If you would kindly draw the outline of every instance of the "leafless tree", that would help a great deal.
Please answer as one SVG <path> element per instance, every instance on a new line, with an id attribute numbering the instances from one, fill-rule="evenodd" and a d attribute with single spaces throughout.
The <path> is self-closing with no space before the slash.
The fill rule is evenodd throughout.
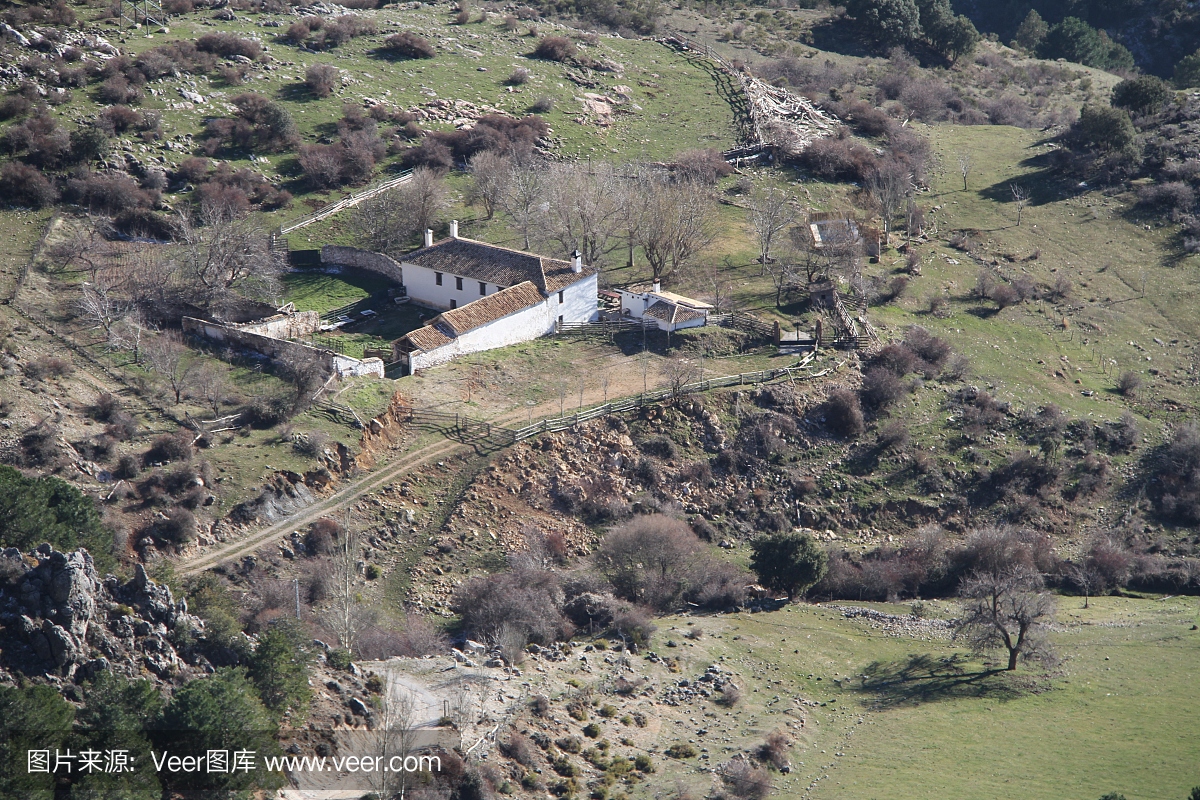
<path id="1" fill-rule="evenodd" d="M 1084 592 L 1084 609 L 1089 608 L 1091 596 L 1097 592 L 1098 588 L 1103 587 L 1103 576 L 1090 564 L 1085 560 L 1077 563 L 1070 563 L 1064 570 L 1067 578 Z"/>
<path id="2" fill-rule="evenodd" d="M 765 275 L 771 256 L 771 249 L 778 235 L 794 223 L 797 216 L 786 193 L 776 187 L 760 187 L 752 193 L 748 206 L 747 215 L 754 232 L 762 269 L 759 275 Z"/>
<path id="3" fill-rule="evenodd" d="M 110 339 L 113 326 L 123 317 L 127 309 L 127 303 L 105 279 L 100 278 L 81 284 L 81 294 L 78 304 L 78 310 L 81 318 L 95 330 L 102 331 L 105 338 Z"/>
<path id="4" fill-rule="evenodd" d="M 193 302 L 208 305 L 218 304 L 233 292 L 256 299 L 273 300 L 279 295 L 278 278 L 287 268 L 283 258 L 269 249 L 267 236 L 257 223 L 227 207 L 209 207 L 197 219 L 184 215 L 181 222 L 181 272 Z"/>
<path id="5" fill-rule="evenodd" d="M 391 255 L 398 255 L 404 252 L 418 230 L 398 188 L 368 199 L 355 207 L 350 217 L 350 225 L 355 244 L 366 250 Z"/>
<path id="6" fill-rule="evenodd" d="M 673 398 L 679 398 L 685 385 L 701 380 L 701 374 L 697 363 L 689 359 L 681 357 L 675 357 L 665 361 L 662 368 L 662 379 L 665 387 L 670 389 Z"/>
<path id="7" fill-rule="evenodd" d="M 797 281 L 802 276 L 806 284 L 825 278 L 842 278 L 853 285 L 861 274 L 862 264 L 861 240 L 854 236 L 850 226 L 830 226 L 825 232 L 819 245 L 814 240 L 807 225 L 797 225 L 790 230 L 788 237 L 789 245 L 787 253 L 788 266 L 796 275 Z"/>
<path id="8" fill-rule="evenodd" d="M 734 266 L 732 258 L 726 256 L 721 265 L 709 264 L 700 267 L 700 279 L 711 287 L 709 298 L 715 310 L 720 313 L 728 311 L 732 304 L 732 281 L 728 276 L 733 273 Z"/>
<path id="9" fill-rule="evenodd" d="M 140 363 L 142 355 L 142 343 L 153 334 L 153 329 L 143 318 L 139 310 L 135 308 L 127 313 L 113 324 L 108 332 L 108 346 L 113 349 L 127 351 L 132 353 L 135 363 Z"/>
<path id="10" fill-rule="evenodd" d="M 1019 183 L 1014 183 L 1010 185 L 1010 190 L 1017 209 L 1017 226 L 1021 226 L 1022 214 L 1023 210 L 1029 199 L 1029 194 L 1027 189 Z"/>
<path id="11" fill-rule="evenodd" d="M 590 266 L 599 265 L 608 254 L 620 244 L 621 217 L 616 186 L 619 180 L 610 164 L 604 162 L 595 165 L 569 164 L 554 165 L 549 171 L 546 188 L 548 208 L 544 238 L 558 245 L 564 254 L 577 248 L 581 252 L 584 263 Z"/>
<path id="12" fill-rule="evenodd" d="M 523 162 L 514 162 L 507 176 L 505 190 L 500 197 L 500 206 L 511 219 L 523 237 L 523 248 L 529 250 L 538 225 L 548 207 L 546 196 L 547 188 L 545 179 L 546 169 L 544 164 L 533 160 Z"/>
<path id="13" fill-rule="evenodd" d="M 492 219 L 501 202 L 507 182 L 506 180 L 512 169 L 512 159 L 493 150 L 486 150 L 472 156 L 468 163 L 468 170 L 473 178 L 468 195 L 468 201 L 473 203 L 478 202 L 483 206 L 488 220 Z"/>
<path id="14" fill-rule="evenodd" d="M 1008 654 L 1007 670 L 1015 670 L 1019 658 L 1054 662 L 1055 654 L 1046 635 L 1046 628 L 1054 619 L 1055 605 L 1052 597 L 1044 591 L 1041 575 L 1033 569 L 1025 566 L 1013 566 L 1009 568 L 977 571 L 965 581 L 959 593 L 966 599 L 962 617 L 954 623 L 955 637 L 963 639 L 979 652 L 1003 648 Z"/>
<path id="15" fill-rule="evenodd" d="M 595 554 L 596 567 L 612 584 L 618 595 L 636 602 L 657 606 L 671 602 L 686 580 L 687 569 L 702 551 L 702 544 L 685 522 L 661 515 L 645 515 L 635 517 L 610 531 L 601 542 Z"/>
<path id="16" fill-rule="evenodd" d="M 404 759 L 411 754 L 417 745 L 416 734 L 420 723 L 417 698 L 412 690 L 405 686 L 393 676 L 389 675 L 380 698 L 379 710 L 375 716 L 373 733 L 376 755 L 382 759 L 381 764 L 403 763 Z M 403 798 L 408 787 L 415 777 L 404 770 L 380 770 L 372 773 L 373 787 L 381 797 L 394 797 Z"/>
<path id="17" fill-rule="evenodd" d="M 362 604 L 356 583 L 359 573 L 358 564 L 362 554 L 358 534 L 348 528 L 344 528 L 337 541 L 330 566 L 330 575 L 328 594 L 331 604 L 321 615 L 322 621 L 338 638 L 339 646 L 354 654 L 358 636 L 368 620 L 369 614 Z"/>
<path id="18" fill-rule="evenodd" d="M 193 372 L 188 383 L 188 392 L 189 396 L 202 402 L 211 409 L 214 417 L 219 415 L 221 407 L 234 393 L 225 370 L 212 363 L 205 363 Z"/>
<path id="19" fill-rule="evenodd" d="M 967 191 L 968 187 L 968 178 L 972 165 L 972 160 L 971 155 L 967 153 L 959 154 L 957 161 L 959 169 L 963 182 L 963 191 Z"/>
<path id="20" fill-rule="evenodd" d="M 97 281 L 97 275 L 100 270 L 112 262 L 116 254 L 112 245 L 105 237 L 103 231 L 108 225 L 108 219 L 88 216 L 70 227 L 65 237 L 47 248 L 46 255 L 52 271 L 87 271 L 93 284 Z"/>
<path id="21" fill-rule="evenodd" d="M 912 180 L 908 168 L 900 162 L 891 161 L 883 163 L 871 173 L 866 182 L 868 191 L 879 209 L 884 227 L 884 239 L 886 244 L 890 236 L 893 221 L 903 204 L 911 189 Z"/>
<path id="22" fill-rule="evenodd" d="M 628 256 L 626 266 L 631 267 L 635 266 L 635 252 L 648 210 L 647 200 L 641 189 L 648 176 L 636 173 L 620 175 L 614 188 L 618 207 L 620 235 L 626 245 Z"/>
<path id="23" fill-rule="evenodd" d="M 702 187 L 688 182 L 668 182 L 652 178 L 642 181 L 640 189 L 646 201 L 645 212 L 638 235 L 638 240 L 644 252 L 655 282 L 687 266 L 716 239 L 716 230 L 713 205 L 708 191 Z"/>
<path id="24" fill-rule="evenodd" d="M 426 168 L 418 168 L 413 171 L 411 180 L 399 187 L 402 203 L 408 210 L 417 229 L 422 231 L 436 227 L 446 207 L 448 200 L 448 190 L 444 179 L 437 173 Z"/>
<path id="25" fill-rule="evenodd" d="M 174 331 L 165 331 L 150 338 L 142 347 L 147 366 L 161 376 L 174 395 L 174 401 L 177 405 L 181 400 L 182 393 L 187 384 L 194 362 L 188 358 L 189 350 L 180 334 Z"/>
<path id="26" fill-rule="evenodd" d="M 797 282 L 798 274 L 791 264 L 782 261 L 769 264 L 766 271 L 769 275 L 775 290 L 775 304 L 778 309 L 781 305 L 784 291 L 793 288 Z"/>
<path id="27" fill-rule="evenodd" d="M 330 377 L 331 365 L 326 355 L 316 350 L 295 347 L 283 350 L 276 356 L 276 362 L 283 376 L 292 384 L 295 394 L 293 404 L 294 410 L 298 412 L 307 408 L 316 397 L 318 392 Z"/>

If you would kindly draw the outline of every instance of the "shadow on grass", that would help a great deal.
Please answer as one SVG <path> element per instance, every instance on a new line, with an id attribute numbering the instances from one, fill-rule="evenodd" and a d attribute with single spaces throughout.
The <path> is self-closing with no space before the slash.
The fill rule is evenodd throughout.
<path id="1" fill-rule="evenodd" d="M 964 656 L 956 654 L 948 657 L 938 657 L 927 655 L 911 655 L 897 661 L 875 661 L 864 668 L 859 690 L 875 697 L 877 706 L 884 708 L 915 706 L 924 703 L 971 697 L 1005 700 L 1018 698 L 1028 690 L 1023 681 L 1005 670 L 987 669 L 968 669 L 968 661 Z"/>

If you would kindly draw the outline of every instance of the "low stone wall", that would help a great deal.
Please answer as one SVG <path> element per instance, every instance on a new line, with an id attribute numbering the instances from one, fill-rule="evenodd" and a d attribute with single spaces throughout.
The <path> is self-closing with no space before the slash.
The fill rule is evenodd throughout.
<path id="1" fill-rule="evenodd" d="M 327 245 L 321 248 L 321 260 L 323 265 L 352 267 L 381 275 L 399 285 L 403 285 L 403 273 L 400 264 L 387 255 L 345 246 Z"/>
<path id="2" fill-rule="evenodd" d="M 226 343 L 255 351 L 274 359 L 307 356 L 315 353 L 323 358 L 331 371 L 336 371 L 339 376 L 375 375 L 380 378 L 384 377 L 383 361 L 376 359 L 359 360 L 327 349 L 315 348 L 305 344 L 263 334 L 247 329 L 251 326 L 231 326 L 184 316 L 181 328 L 187 333 L 214 341 Z"/>
<path id="3" fill-rule="evenodd" d="M 288 314 L 279 314 L 259 320 L 234 326 L 240 331 L 259 334 L 273 338 L 286 339 L 302 338 L 318 331 L 320 326 L 320 315 L 315 310 Z"/>

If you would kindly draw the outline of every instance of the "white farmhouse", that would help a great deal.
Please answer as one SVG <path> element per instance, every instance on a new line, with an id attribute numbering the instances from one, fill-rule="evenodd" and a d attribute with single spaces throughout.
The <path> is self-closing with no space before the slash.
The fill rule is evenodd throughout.
<path id="1" fill-rule="evenodd" d="M 670 333 L 683 329 L 707 325 L 707 314 L 715 308 L 710 304 L 670 292 L 661 290 L 661 285 L 656 282 L 652 288 L 634 287 L 618 290 L 621 301 L 621 315 L 627 317 L 652 320 L 660 330 Z"/>
<path id="2" fill-rule="evenodd" d="M 405 256 L 400 263 L 407 295 L 414 303 L 445 311 L 424 327 L 406 334 L 393 344 L 393 359 L 402 362 L 407 373 L 447 362 L 457 356 L 510 345 L 553 333 L 561 324 L 593 321 L 597 316 L 598 272 L 584 267 L 577 251 L 568 262 L 459 237 L 456 222 L 451 224 L 451 237 L 435 243 L 429 230 L 425 234 L 425 246 Z"/>

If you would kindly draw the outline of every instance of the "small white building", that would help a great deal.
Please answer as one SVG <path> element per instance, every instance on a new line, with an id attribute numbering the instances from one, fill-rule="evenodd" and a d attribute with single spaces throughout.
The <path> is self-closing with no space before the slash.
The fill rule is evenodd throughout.
<path id="1" fill-rule="evenodd" d="M 707 315 L 715 308 L 711 305 L 698 300 L 662 290 L 660 283 L 655 283 L 652 288 L 638 287 L 617 290 L 621 299 L 621 315 L 627 317 L 653 320 L 660 330 L 668 332 L 707 325 Z"/>
<path id="2" fill-rule="evenodd" d="M 424 247 L 404 257 L 400 264 L 408 297 L 416 304 L 445 310 L 427 325 L 400 338 L 393 345 L 393 359 L 403 363 L 406 373 L 444 363 L 458 356 L 528 341 L 554 332 L 561 324 L 593 321 L 597 316 L 598 271 L 584 267 L 577 251 L 568 262 L 459 237 L 456 222 L 451 224 L 451 237 L 435 243 L 427 230 Z"/>

